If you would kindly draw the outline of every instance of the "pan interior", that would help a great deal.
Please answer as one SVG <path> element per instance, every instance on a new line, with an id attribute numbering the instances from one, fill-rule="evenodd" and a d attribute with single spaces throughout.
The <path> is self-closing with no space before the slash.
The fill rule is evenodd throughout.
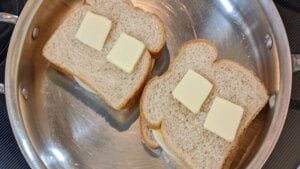
<path id="1" fill-rule="evenodd" d="M 37 26 L 39 30 L 39 36 L 33 40 L 29 31 L 23 48 L 24 54 L 21 59 L 22 64 L 19 73 L 20 85 L 28 87 L 29 98 L 26 102 L 21 100 L 22 113 L 27 133 L 37 153 L 48 168 L 78 168 L 82 169 L 97 168 L 150 168 L 165 168 L 170 165 L 160 157 L 146 150 L 141 143 L 137 119 L 138 115 L 137 106 L 128 112 L 116 112 L 112 110 L 99 99 L 92 94 L 85 91 L 70 78 L 64 76 L 51 68 L 42 56 L 42 49 L 47 40 L 65 17 L 67 13 L 80 2 L 55 0 L 53 1 L 44 1 L 40 7 L 32 22 L 32 29 Z M 230 59 L 240 63 L 257 74 L 268 88 L 270 94 L 275 93 L 278 89 L 279 68 L 275 42 L 271 43 L 272 48 L 267 38 L 274 36 L 269 21 L 259 3 L 255 0 L 250 3 L 246 1 L 228 0 L 133 0 L 133 4 L 147 11 L 153 12 L 161 18 L 167 31 L 167 44 L 162 53 L 162 58 L 158 60 L 155 66 L 155 74 L 159 75 L 167 69 L 169 63 L 176 56 L 178 47 L 184 42 L 191 39 L 200 38 L 209 39 L 217 46 L 220 58 Z M 247 131 L 237 156 L 231 168 L 237 166 L 241 167 L 247 165 L 263 140 L 263 136 L 272 118 L 272 110 L 266 107 L 255 120 Z M 51 23 L 46 25 L 44 21 Z"/>

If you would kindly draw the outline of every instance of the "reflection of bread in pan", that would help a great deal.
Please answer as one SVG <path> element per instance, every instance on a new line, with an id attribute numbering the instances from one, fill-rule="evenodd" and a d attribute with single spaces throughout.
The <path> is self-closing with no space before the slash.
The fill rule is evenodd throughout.
<path id="1" fill-rule="evenodd" d="M 165 42 L 165 33 L 161 21 L 155 16 L 151 14 L 134 7 L 129 0 L 96 0 L 93 5 L 83 5 L 77 6 L 74 10 L 70 12 L 66 19 L 55 32 L 46 44 L 43 50 L 43 54 L 50 63 L 59 69 L 71 76 L 75 77 L 90 88 L 110 106 L 118 110 L 130 107 L 138 98 L 138 94 L 142 89 L 151 70 L 152 62 L 151 54 L 156 54 L 161 50 Z M 124 72 L 106 60 L 107 55 L 114 45 L 122 32 L 130 35 L 144 43 L 148 49 L 139 60 L 134 71 L 130 74 Z M 112 21 L 112 28 L 101 51 L 96 50 L 82 43 L 75 36 L 87 11 L 90 11 L 106 17 Z"/>
<path id="2" fill-rule="evenodd" d="M 251 72 L 233 61 L 225 60 L 217 60 L 217 50 L 211 43 L 205 40 L 193 40 L 184 44 L 180 49 L 177 58 L 172 62 L 169 70 L 163 76 L 155 78 L 148 82 L 143 93 L 140 104 L 140 111 L 148 126 L 153 129 L 160 129 L 165 144 L 181 159 L 192 168 L 226 168 L 230 165 L 234 150 L 237 148 L 239 140 L 244 131 L 251 122 L 266 104 L 268 97 L 266 89 L 257 77 Z M 244 113 L 234 142 L 228 142 L 224 139 L 205 129 L 203 125 L 211 105 L 216 96 L 226 99 L 244 108 Z M 213 90 L 207 100 L 202 107 L 203 112 L 199 112 L 195 114 L 191 112 L 183 105 L 172 96 L 172 92 L 189 69 L 191 69 L 200 74 L 206 77 L 212 82 L 214 86 Z"/>

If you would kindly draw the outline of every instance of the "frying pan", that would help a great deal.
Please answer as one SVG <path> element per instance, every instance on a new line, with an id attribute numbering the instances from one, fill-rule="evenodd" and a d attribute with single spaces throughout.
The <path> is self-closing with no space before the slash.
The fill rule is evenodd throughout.
<path id="1" fill-rule="evenodd" d="M 137 120 L 138 115 L 137 111 L 133 110 L 132 116 L 120 116 L 112 111 L 100 100 L 81 89 L 74 81 L 63 76 L 51 68 L 42 56 L 42 49 L 44 45 L 54 31 L 64 19 L 67 13 L 83 2 L 72 0 L 29 0 L 23 10 L 17 23 L 11 40 L 6 64 L 5 91 L 7 106 L 11 125 L 18 144 L 29 165 L 36 169 L 47 168 L 51 169 L 74 168 L 160 168 L 173 167 L 160 151 L 154 153 L 141 145 Z M 230 168 L 261 168 L 274 148 L 283 127 L 287 113 L 291 93 L 292 75 L 292 67 L 299 71 L 299 55 L 292 58 L 285 30 L 279 15 L 272 1 L 268 0 L 252 0 L 246 1 L 234 0 L 132 0 L 133 4 L 147 11 L 157 14 L 163 20 L 167 33 L 167 44 L 162 53 L 162 57 L 154 64 L 158 75 L 167 69 L 169 63 L 176 55 L 178 47 L 184 42 L 191 39 L 202 38 L 211 40 L 218 48 L 220 57 L 236 61 L 253 71 L 260 77 L 267 88 L 270 95 L 270 101 L 247 130 L 237 155 Z M 13 22 L 17 20 L 8 15 L 4 19 L 2 13 L 2 21 Z"/>

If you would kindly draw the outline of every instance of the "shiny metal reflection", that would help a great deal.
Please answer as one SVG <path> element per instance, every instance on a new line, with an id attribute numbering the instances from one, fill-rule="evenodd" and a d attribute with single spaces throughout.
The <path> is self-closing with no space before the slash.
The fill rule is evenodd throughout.
<path id="1" fill-rule="evenodd" d="M 6 96 L 10 119 L 17 140 L 22 151 L 32 168 L 66 169 L 73 168 L 83 169 L 106 168 L 134 168 L 153 169 L 166 168 L 171 163 L 167 164 L 161 158 L 146 151 L 141 143 L 138 124 L 136 120 L 139 114 L 136 107 L 124 112 L 117 112 L 111 109 L 102 101 L 90 93 L 83 91 L 73 80 L 62 75 L 52 69 L 42 56 L 42 48 L 50 36 L 72 8 L 82 2 L 78 0 L 30 0 L 26 5 L 19 20 L 12 38 L 8 55 L 6 74 Z M 163 52 L 162 59 L 156 63 L 154 74 L 158 75 L 167 70 L 169 64 L 177 54 L 179 46 L 185 41 L 196 38 L 202 38 L 209 39 L 217 46 L 220 58 L 231 59 L 245 66 L 257 74 L 268 88 L 270 94 L 276 94 L 276 101 L 274 107 L 267 107 L 253 123 L 257 129 L 249 133 L 252 139 L 244 142 L 249 148 L 246 152 L 240 151 L 239 156 L 235 158 L 234 165 L 243 168 L 260 168 L 271 152 L 281 131 L 287 111 L 291 88 L 291 66 L 290 53 L 285 32 L 279 16 L 272 2 L 268 0 L 254 0 L 250 1 L 226 0 L 131 0 L 135 5 L 158 15 L 164 23 L 167 33 L 167 45 Z M 268 33 L 273 39 L 273 46 L 270 50 L 265 44 L 265 37 Z M 28 99 L 24 101 L 20 87 L 25 87 L 29 95 Z M 33 41 L 32 32 L 37 25 L 39 29 L 39 36 Z"/>
<path id="2" fill-rule="evenodd" d="M 0 22 L 11 23 L 12 24 L 16 24 L 18 19 L 18 16 L 2 12 L 0 12 Z"/>
<path id="3" fill-rule="evenodd" d="M 294 72 L 296 72 L 300 71 L 300 54 L 293 54 L 292 56 L 294 64 Z"/>

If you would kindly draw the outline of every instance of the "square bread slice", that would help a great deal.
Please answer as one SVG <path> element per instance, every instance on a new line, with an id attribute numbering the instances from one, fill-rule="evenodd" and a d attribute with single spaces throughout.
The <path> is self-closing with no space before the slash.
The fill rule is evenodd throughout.
<path id="1" fill-rule="evenodd" d="M 236 147 L 244 131 L 265 105 L 269 98 L 266 89 L 259 79 L 250 71 L 235 62 L 227 60 L 217 60 L 217 49 L 208 40 L 193 40 L 186 43 L 180 48 L 178 56 L 173 60 L 168 71 L 162 76 L 154 78 L 148 82 L 144 90 L 140 103 L 140 111 L 148 126 L 153 129 L 160 129 L 167 146 L 181 159 L 191 168 L 200 169 L 216 169 L 227 168 L 231 163 L 231 158 Z M 216 96 L 223 98 L 244 108 L 244 112 L 237 134 L 233 142 L 229 142 L 204 128 L 204 123 L 213 101 Z M 214 86 L 212 91 L 202 106 L 202 112 L 194 114 L 172 96 L 172 92 L 189 69 L 191 69 L 207 78 Z"/>
<path id="2" fill-rule="evenodd" d="M 151 54 L 159 52 L 163 47 L 165 43 L 165 34 L 162 22 L 154 15 L 146 12 L 134 7 L 129 0 L 94 0 L 92 5 L 80 5 L 70 12 L 63 23 L 62 23 L 47 42 L 43 50 L 43 55 L 51 64 L 54 67 L 66 74 L 77 78 L 90 88 L 111 107 L 118 110 L 125 109 L 131 106 L 137 98 L 138 94 L 142 89 L 151 70 L 152 64 Z M 137 39 L 145 44 L 148 49 L 139 60 L 134 71 L 130 74 L 126 73 L 107 61 L 106 56 L 112 48 L 119 37 L 121 33 L 125 33 Z M 103 49 L 99 51 L 88 46 L 79 41 L 75 36 L 80 26 L 83 19 L 88 11 L 106 17 L 112 21 L 112 28 L 104 45 Z"/>

